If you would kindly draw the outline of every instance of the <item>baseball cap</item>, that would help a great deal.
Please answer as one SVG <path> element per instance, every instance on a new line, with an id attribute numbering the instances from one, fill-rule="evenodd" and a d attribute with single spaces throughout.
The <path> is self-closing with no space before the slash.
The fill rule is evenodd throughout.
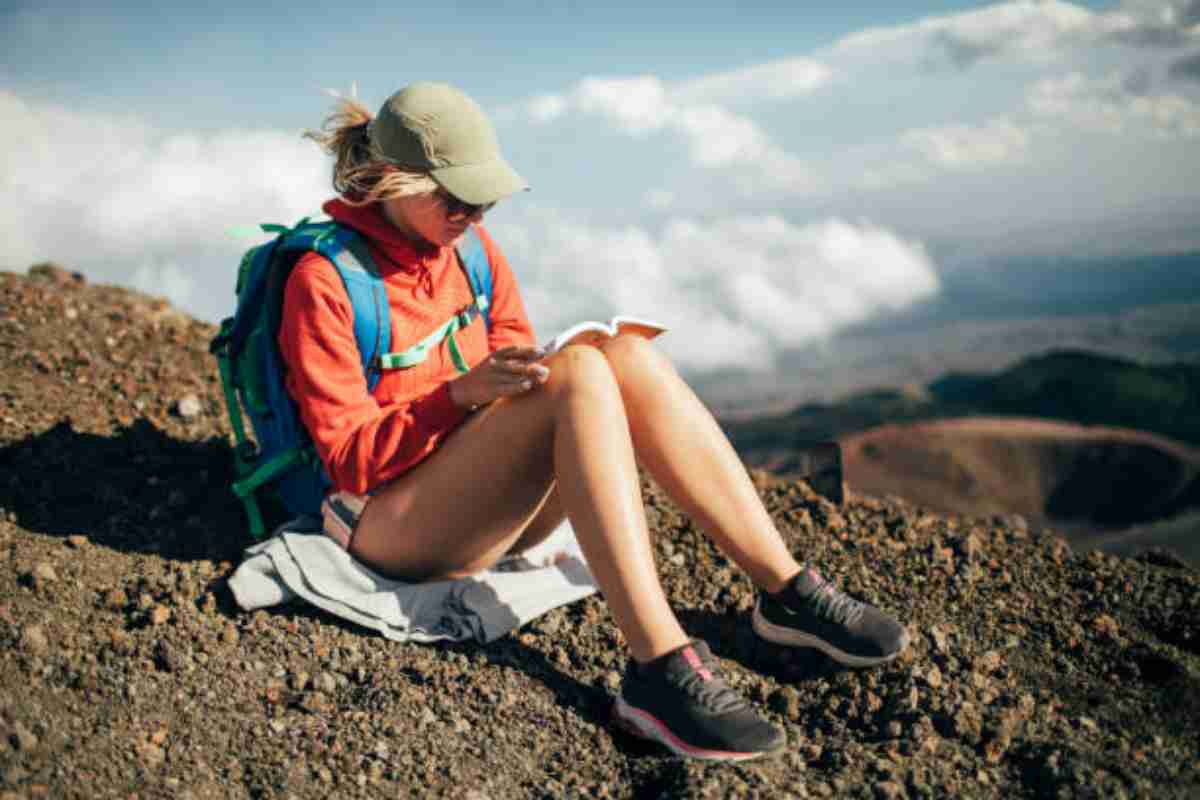
<path id="1" fill-rule="evenodd" d="M 401 168 L 429 174 L 439 185 L 459 200 L 476 205 L 488 204 L 530 187 L 501 156 L 494 127 L 478 104 L 461 91 L 447 84 L 434 82 L 416 82 L 398 91 L 385 102 L 368 126 L 368 139 L 376 155 Z"/>

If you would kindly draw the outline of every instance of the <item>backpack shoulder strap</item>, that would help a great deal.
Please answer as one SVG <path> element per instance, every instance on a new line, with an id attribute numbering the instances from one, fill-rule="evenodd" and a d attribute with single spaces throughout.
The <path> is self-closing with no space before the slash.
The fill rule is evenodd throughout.
<path id="1" fill-rule="evenodd" d="M 344 285 L 353 310 L 353 326 L 361 363 L 369 391 L 374 389 L 380 378 L 379 359 L 390 347 L 390 311 L 383 279 L 365 242 L 357 232 L 346 226 L 331 221 L 298 225 L 286 234 L 284 250 L 298 252 L 315 251 L 329 260 L 335 267 Z"/>
<path id="2" fill-rule="evenodd" d="M 491 327 L 490 312 L 491 301 L 493 294 L 493 275 L 484 245 L 474 225 L 470 225 L 456 249 L 458 254 L 459 262 L 466 274 L 474 296 L 476 305 L 483 317 L 486 326 L 489 331 Z"/>

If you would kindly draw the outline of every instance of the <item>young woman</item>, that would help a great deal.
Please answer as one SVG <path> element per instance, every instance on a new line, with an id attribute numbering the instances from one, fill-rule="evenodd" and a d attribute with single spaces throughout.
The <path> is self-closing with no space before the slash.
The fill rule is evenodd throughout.
<path id="1" fill-rule="evenodd" d="M 781 749 L 785 738 L 724 683 L 708 647 L 686 634 L 671 611 L 656 574 L 636 469 L 639 463 L 751 578 L 761 591 L 753 616 L 754 631 L 775 643 L 820 648 L 844 664 L 862 666 L 887 662 L 908 644 L 905 629 L 885 613 L 848 597 L 793 558 L 773 526 L 742 464 L 710 414 L 664 356 L 640 336 L 618 336 L 602 347 L 569 346 L 547 358 L 536 345 L 511 269 L 479 222 L 494 202 L 528 187 L 500 155 L 493 127 L 479 107 L 463 93 L 442 83 L 417 83 L 391 96 L 375 117 L 355 101 L 344 98 L 321 132 L 308 132 L 335 157 L 333 184 L 340 196 L 323 207 L 332 218 L 361 232 L 386 280 L 392 320 L 392 349 L 404 351 L 474 300 L 454 247 L 471 225 L 487 252 L 494 283 L 489 330 L 478 317 L 453 338 L 470 371 L 460 372 L 445 340 L 416 366 L 387 372 L 369 393 L 353 335 L 351 306 L 333 265 L 313 252 L 302 257 L 287 283 L 279 344 L 288 369 L 287 383 L 335 487 L 324 506 L 327 530 L 357 558 L 379 571 L 414 581 L 468 575 L 533 545 L 569 518 L 595 578 L 633 655 L 614 711 L 621 724 L 686 756 L 717 759 L 750 758 Z"/>

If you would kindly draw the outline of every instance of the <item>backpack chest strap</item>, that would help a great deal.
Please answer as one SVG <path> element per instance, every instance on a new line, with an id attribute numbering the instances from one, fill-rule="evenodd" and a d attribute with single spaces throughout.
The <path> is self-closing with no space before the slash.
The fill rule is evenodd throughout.
<path id="1" fill-rule="evenodd" d="M 430 354 L 443 340 L 447 340 L 451 358 L 457 370 L 461 373 L 467 373 L 470 368 L 457 345 L 453 334 L 470 325 L 473 320 L 485 312 L 488 306 L 487 296 L 479 295 L 472 304 L 456 314 L 415 345 L 402 352 L 383 353 L 378 359 L 378 367 L 383 370 L 404 369 L 424 362 Z"/>

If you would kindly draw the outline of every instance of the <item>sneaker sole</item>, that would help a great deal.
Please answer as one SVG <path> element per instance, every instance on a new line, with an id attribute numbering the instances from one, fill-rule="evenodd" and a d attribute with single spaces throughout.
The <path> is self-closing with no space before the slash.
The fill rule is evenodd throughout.
<path id="1" fill-rule="evenodd" d="M 619 697 L 614 702 L 612 713 L 613 721 L 617 726 L 633 735 L 659 743 L 677 755 L 698 760 L 717 761 L 742 761 L 763 757 L 782 749 L 783 742 L 774 750 L 741 752 L 706 749 L 687 744 L 673 734 L 665 724 L 651 714 L 632 706 Z"/>
<path id="2" fill-rule="evenodd" d="M 759 602 L 756 602 L 752 618 L 752 628 L 757 635 L 766 640 L 778 644 L 795 647 L 808 647 L 820 650 L 839 664 L 852 667 L 869 667 L 887 663 L 895 659 L 906 649 L 908 642 L 906 634 L 901 646 L 894 653 L 883 656 L 861 656 L 847 653 L 819 637 L 790 628 L 773 624 L 762 615 Z"/>

